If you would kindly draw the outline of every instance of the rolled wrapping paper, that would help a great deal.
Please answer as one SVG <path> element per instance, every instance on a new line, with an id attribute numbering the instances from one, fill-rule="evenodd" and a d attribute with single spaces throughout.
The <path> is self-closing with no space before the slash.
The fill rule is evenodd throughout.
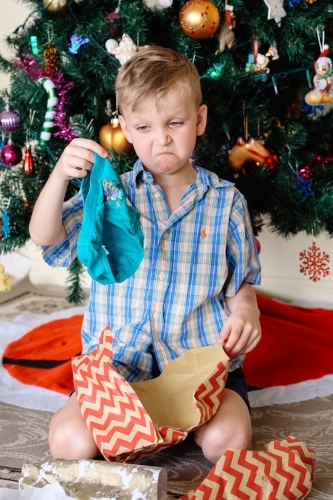
<path id="1" fill-rule="evenodd" d="M 284 441 L 273 441 L 266 445 L 267 451 L 254 451 L 234 449 L 228 449 L 208 474 L 205 479 L 197 488 L 182 496 L 180 500 L 298 500 L 306 498 L 311 490 L 313 477 L 317 459 L 314 451 L 296 437 L 288 436 Z"/>
<path id="2" fill-rule="evenodd" d="M 68 460 L 59 459 L 39 464 L 23 464 L 22 475 L 19 482 L 19 490 L 31 488 L 41 488 L 50 483 L 58 482 L 65 491 L 68 496 L 82 500 L 98 499 L 129 500 L 137 499 L 152 500 L 167 500 L 167 476 L 166 469 L 162 468 L 139 465 L 112 463 L 95 460 Z"/>
<path id="3" fill-rule="evenodd" d="M 47 110 L 45 114 L 45 122 L 44 120 L 42 131 L 40 135 L 40 144 L 44 145 L 50 140 L 51 136 L 51 130 L 54 125 L 53 119 L 55 115 L 55 109 L 58 102 L 57 92 L 56 87 L 54 83 L 51 79 L 46 77 L 41 77 L 38 81 L 44 88 L 48 94 L 47 106 Z"/>

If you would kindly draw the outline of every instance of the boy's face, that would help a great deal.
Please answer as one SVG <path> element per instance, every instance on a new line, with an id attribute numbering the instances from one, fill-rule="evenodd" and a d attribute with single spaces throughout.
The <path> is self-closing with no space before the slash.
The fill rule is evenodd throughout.
<path id="1" fill-rule="evenodd" d="M 176 87 L 174 92 L 169 94 L 161 100 L 158 107 L 153 99 L 147 101 L 142 111 L 134 113 L 128 108 L 123 109 L 123 114 L 119 116 L 120 124 L 128 141 L 133 144 L 135 150 L 147 171 L 151 172 L 154 178 L 159 178 L 177 173 L 187 172 L 188 168 L 192 168 L 189 160 L 195 146 L 196 136 L 204 134 L 207 118 L 207 108 L 204 104 L 197 108 L 189 96 L 181 92 L 181 89 Z"/>

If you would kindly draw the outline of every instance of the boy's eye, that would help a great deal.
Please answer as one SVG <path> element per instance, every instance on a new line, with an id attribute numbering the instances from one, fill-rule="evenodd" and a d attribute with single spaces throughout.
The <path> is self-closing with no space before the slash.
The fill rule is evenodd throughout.
<path id="1" fill-rule="evenodd" d="M 173 126 L 177 126 L 182 124 L 182 122 L 178 121 L 174 121 L 170 122 L 170 125 Z"/>
<path id="2" fill-rule="evenodd" d="M 140 126 L 136 128 L 138 129 L 136 130 L 143 131 L 144 131 L 148 129 L 148 126 Z"/>

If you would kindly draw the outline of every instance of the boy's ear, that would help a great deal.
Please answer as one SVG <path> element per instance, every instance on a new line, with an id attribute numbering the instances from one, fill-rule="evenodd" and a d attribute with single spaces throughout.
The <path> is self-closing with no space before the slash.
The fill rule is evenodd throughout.
<path id="1" fill-rule="evenodd" d="M 207 121 L 207 115 L 208 109 L 206 105 L 201 105 L 198 110 L 196 128 L 196 134 L 197 136 L 201 136 L 204 132 L 206 127 Z"/>
<path id="2" fill-rule="evenodd" d="M 133 140 L 132 139 L 129 131 L 128 130 L 126 122 L 123 116 L 122 115 L 118 115 L 119 123 L 124 134 L 126 138 L 129 143 L 133 144 Z"/>

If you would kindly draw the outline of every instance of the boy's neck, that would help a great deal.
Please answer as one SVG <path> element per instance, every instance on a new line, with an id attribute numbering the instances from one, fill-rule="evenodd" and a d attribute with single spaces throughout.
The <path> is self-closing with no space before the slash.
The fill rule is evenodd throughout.
<path id="1" fill-rule="evenodd" d="M 191 164 L 190 167 L 183 171 L 179 171 L 173 174 L 166 175 L 160 174 L 152 174 L 155 182 L 157 184 L 161 187 L 165 194 L 166 198 L 169 208 L 171 214 L 176 210 L 179 205 L 179 203 L 182 198 L 187 191 L 189 186 L 196 182 L 197 175 L 197 171 Z"/>
<path id="2" fill-rule="evenodd" d="M 152 173 L 153 178 L 155 183 L 159 185 L 164 191 L 167 191 L 174 188 L 177 189 L 181 188 L 186 190 L 189 186 L 196 182 L 197 174 L 197 170 L 190 164 L 189 166 L 181 170 L 171 174 L 160 174 Z"/>

